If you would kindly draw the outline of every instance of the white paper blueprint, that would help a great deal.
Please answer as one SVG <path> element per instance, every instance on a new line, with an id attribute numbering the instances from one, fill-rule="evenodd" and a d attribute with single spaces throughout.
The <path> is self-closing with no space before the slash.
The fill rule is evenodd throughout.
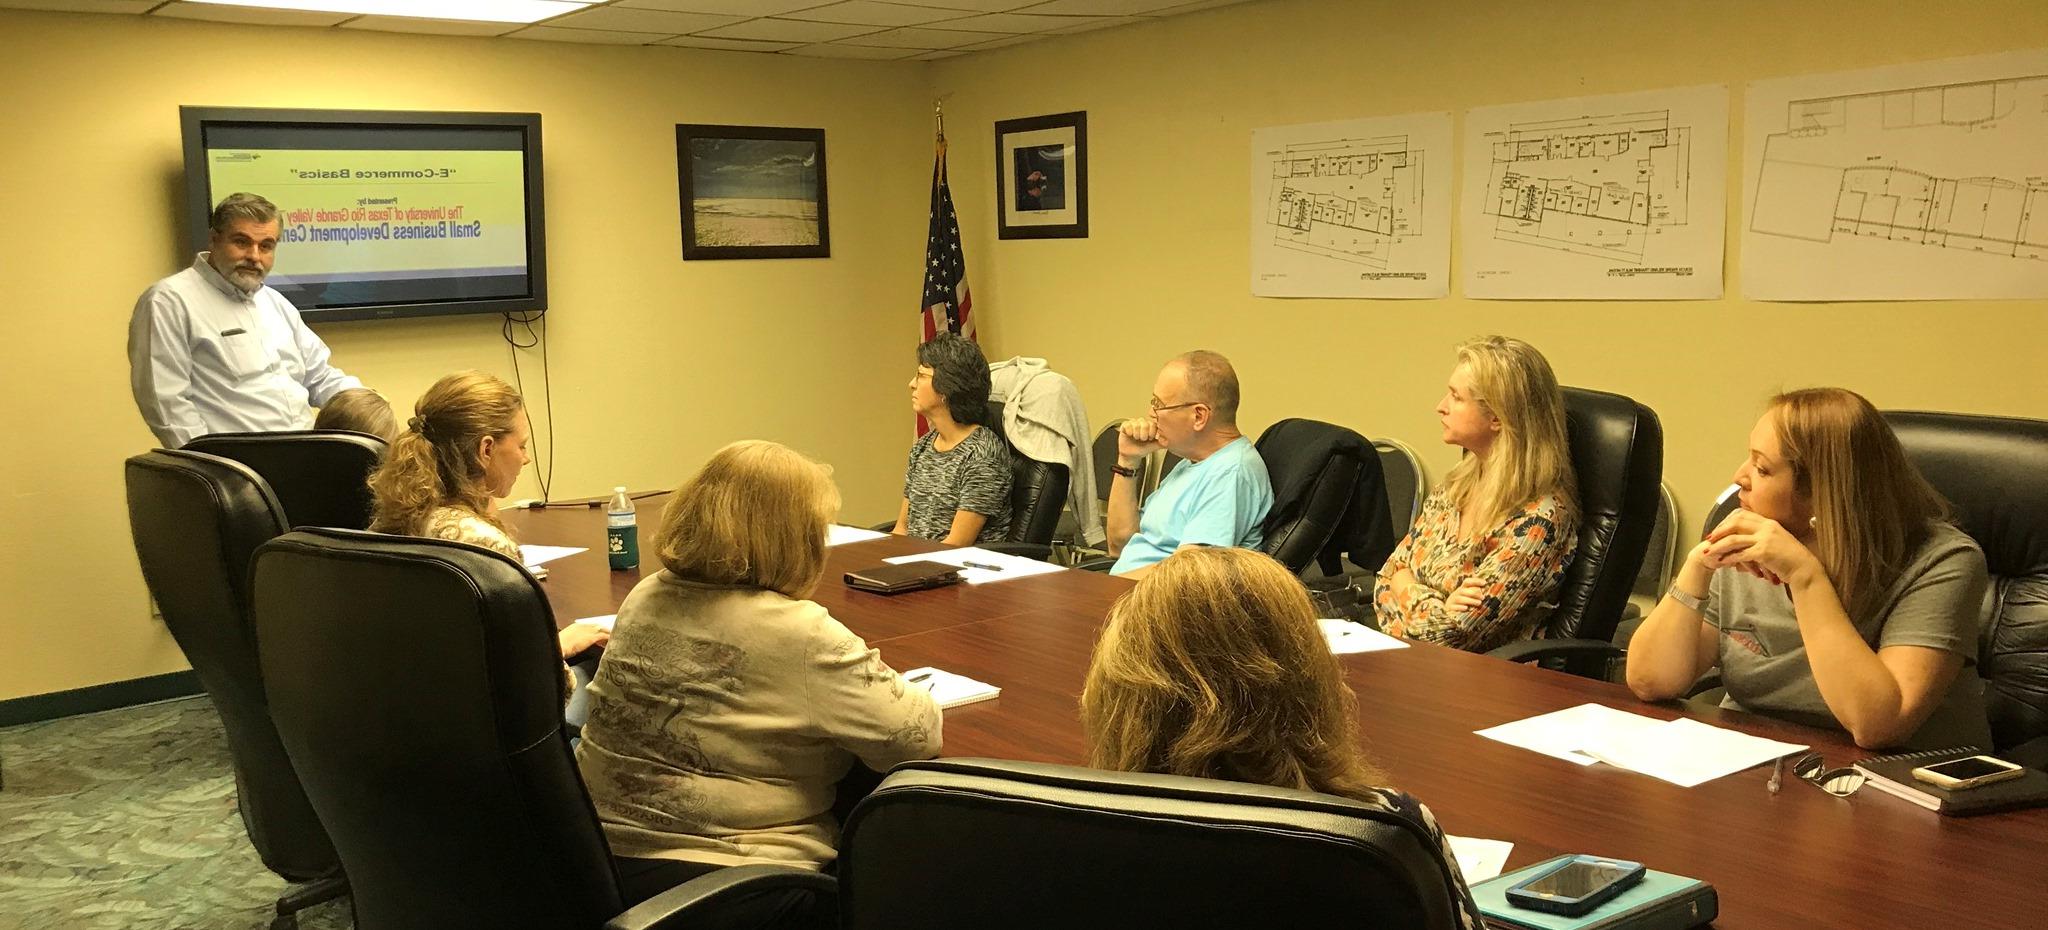
<path id="1" fill-rule="evenodd" d="M 2033 51 L 1753 82 L 1746 89 L 1742 294 L 1749 299 L 1798 301 L 2048 297 L 2048 51 Z"/>
<path id="2" fill-rule="evenodd" d="M 1465 297 L 1488 299 L 1713 299 L 1721 297 L 1725 226 L 1728 96 L 1725 85 L 1706 86 L 1494 106 L 1468 110 L 1465 128 L 1464 189 L 1459 211 L 1463 233 L 1462 276 Z"/>
<path id="3" fill-rule="evenodd" d="M 1251 224 L 1251 290 L 1257 297 L 1435 298 L 1449 295 L 1452 126 L 1450 113 L 1438 112 L 1254 129 L 1252 135 Z"/>

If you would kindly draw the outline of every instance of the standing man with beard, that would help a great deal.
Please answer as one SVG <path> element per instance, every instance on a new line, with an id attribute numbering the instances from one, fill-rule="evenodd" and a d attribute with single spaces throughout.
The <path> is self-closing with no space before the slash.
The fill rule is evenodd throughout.
<path id="1" fill-rule="evenodd" d="M 131 319 L 128 345 L 133 393 L 142 417 L 164 448 L 178 448 L 195 437 L 220 432 L 307 429 L 316 407 L 341 390 L 362 387 L 361 382 L 329 364 L 329 348 L 303 322 L 295 306 L 263 282 L 273 265 L 282 222 L 276 205 L 255 194 L 235 193 L 223 200 L 210 215 L 209 251 L 199 253 L 191 267 L 154 283 L 139 299 Z"/>

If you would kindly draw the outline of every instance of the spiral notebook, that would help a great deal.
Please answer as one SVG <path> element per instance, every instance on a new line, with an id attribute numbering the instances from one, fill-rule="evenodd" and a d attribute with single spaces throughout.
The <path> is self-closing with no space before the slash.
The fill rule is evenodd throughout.
<path id="1" fill-rule="evenodd" d="M 1958 791 L 1950 791 L 1915 779 L 1911 773 L 1914 768 L 1984 753 L 1973 745 L 1868 758 L 1852 766 L 1866 776 L 1868 786 L 1945 815 L 1960 816 L 2048 804 L 2048 773 L 2029 768 L 2022 777 Z"/>

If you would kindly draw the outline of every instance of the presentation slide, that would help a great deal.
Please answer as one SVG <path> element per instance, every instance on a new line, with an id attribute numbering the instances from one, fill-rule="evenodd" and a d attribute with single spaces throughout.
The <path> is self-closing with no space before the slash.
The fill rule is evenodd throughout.
<path id="1" fill-rule="evenodd" d="M 347 139 L 272 130 L 208 135 L 205 154 L 209 186 L 215 200 L 240 190 L 260 194 L 277 204 L 284 217 L 270 284 L 303 309 L 385 303 L 521 296 L 529 289 L 525 154 L 517 132 L 358 133 Z M 308 141 L 340 143 L 310 147 Z"/>

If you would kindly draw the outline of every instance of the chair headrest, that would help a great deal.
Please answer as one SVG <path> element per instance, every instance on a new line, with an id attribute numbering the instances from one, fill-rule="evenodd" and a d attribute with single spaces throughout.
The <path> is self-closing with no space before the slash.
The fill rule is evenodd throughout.
<path id="1" fill-rule="evenodd" d="M 1984 551 L 1990 573 L 2001 576 L 2048 573 L 2048 478 L 2048 421 L 2017 418 L 1917 411 L 1888 411 L 1883 414 L 1916 467 L 1950 503 L 1954 520 Z"/>

